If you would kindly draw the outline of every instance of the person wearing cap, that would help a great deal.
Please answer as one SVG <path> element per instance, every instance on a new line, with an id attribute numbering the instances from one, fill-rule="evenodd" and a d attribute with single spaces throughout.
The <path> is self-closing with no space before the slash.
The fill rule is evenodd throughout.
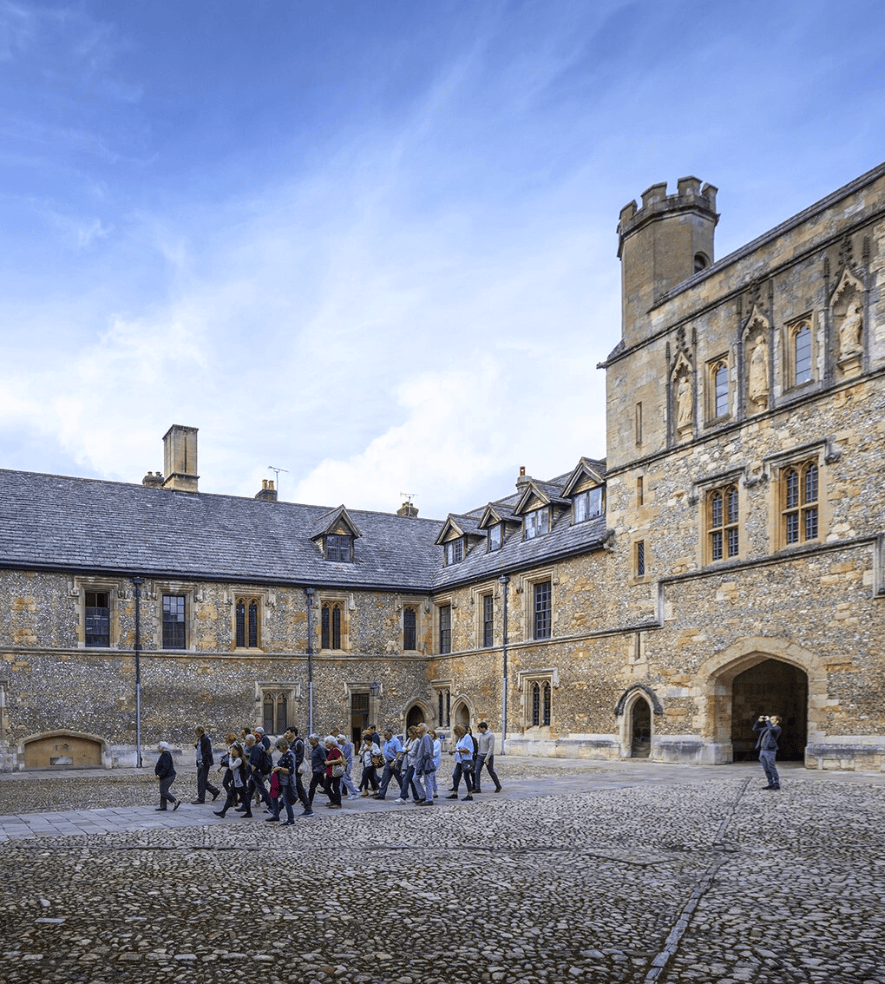
<path id="1" fill-rule="evenodd" d="M 400 798 L 402 798 L 402 781 L 400 769 L 400 760 L 404 751 L 402 743 L 394 734 L 392 728 L 387 728 L 384 733 L 385 741 L 383 753 L 385 763 L 379 788 L 375 798 L 379 800 L 385 799 L 390 780 L 394 778 L 400 789 Z"/>
<path id="2" fill-rule="evenodd" d="M 271 740 L 263 727 L 255 727 L 254 734 L 257 742 L 261 743 L 266 751 L 271 751 Z"/>
<path id="3" fill-rule="evenodd" d="M 173 760 L 168 743 L 164 741 L 160 741 L 157 746 L 159 757 L 155 766 L 155 773 L 159 780 L 160 805 L 156 810 L 162 812 L 167 811 L 167 803 L 173 803 L 173 812 L 181 805 L 181 801 L 172 796 L 170 790 L 176 776 Z"/>

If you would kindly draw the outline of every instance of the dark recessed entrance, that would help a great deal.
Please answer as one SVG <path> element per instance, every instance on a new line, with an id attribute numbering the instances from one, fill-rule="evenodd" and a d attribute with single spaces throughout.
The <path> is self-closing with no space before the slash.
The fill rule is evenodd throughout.
<path id="1" fill-rule="evenodd" d="M 414 705 L 409 711 L 407 717 L 407 728 L 413 727 L 425 722 L 425 717 L 423 709 L 418 705 Z"/>
<path id="2" fill-rule="evenodd" d="M 651 741 L 651 708 L 646 700 L 639 698 L 634 703 L 631 710 L 632 735 L 631 752 L 631 758 L 646 758 L 650 757 Z"/>
<path id="3" fill-rule="evenodd" d="M 751 760 L 759 758 L 755 746 L 757 736 L 751 728 L 760 715 L 779 715 L 782 719 L 782 731 L 779 743 L 778 759 L 782 761 L 803 761 L 807 737 L 808 682 L 806 673 L 793 665 L 768 658 L 736 676 L 733 681 L 732 702 L 732 734 L 733 758 L 735 762 Z"/>

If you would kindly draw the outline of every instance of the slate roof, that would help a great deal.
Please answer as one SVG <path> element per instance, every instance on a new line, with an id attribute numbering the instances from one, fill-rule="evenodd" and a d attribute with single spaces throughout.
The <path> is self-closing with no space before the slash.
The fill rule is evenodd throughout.
<path id="1" fill-rule="evenodd" d="M 606 533 L 604 517 L 573 527 L 570 510 L 554 509 L 551 532 L 531 540 L 522 540 L 522 529 L 507 525 L 502 549 L 489 553 L 485 541 L 469 536 L 464 561 L 445 568 L 442 548 L 435 544 L 445 522 L 347 508 L 347 513 L 362 535 L 354 542 L 354 563 L 327 562 L 312 537 L 341 507 L 316 506 L 203 493 L 187 493 L 146 486 L 0 469 L 0 567 L 250 583 L 293 584 L 425 593 L 551 561 L 556 557 L 600 548 Z M 456 516 L 472 533 L 488 506 Z M 491 504 L 509 513 L 521 494 L 516 492 Z M 562 488 L 569 474 L 543 484 Z"/>
<path id="2" fill-rule="evenodd" d="M 202 493 L 188 493 L 129 484 L 0 470 L 0 564 L 38 569 L 139 573 L 144 575 L 249 582 L 290 583 L 429 591 L 441 559 L 434 541 L 442 524 L 438 521 L 400 517 L 394 514 L 348 510 L 363 535 L 354 544 L 354 563 L 327 562 L 311 538 L 320 519 L 333 511 L 327 506 L 313 506 Z"/>

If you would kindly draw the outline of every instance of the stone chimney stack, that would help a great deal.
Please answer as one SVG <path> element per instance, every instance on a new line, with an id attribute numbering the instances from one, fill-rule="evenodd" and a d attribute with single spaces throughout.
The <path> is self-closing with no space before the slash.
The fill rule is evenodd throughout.
<path id="1" fill-rule="evenodd" d="M 255 496 L 256 499 L 263 501 L 277 501 L 278 494 L 274 486 L 274 480 L 262 479 L 262 488 Z"/>
<path id="2" fill-rule="evenodd" d="M 155 473 L 149 470 L 143 479 L 142 483 L 144 486 L 155 487 L 162 487 L 163 483 L 163 475 L 159 472 Z"/>
<path id="3" fill-rule="evenodd" d="M 175 491 L 198 492 L 197 455 L 197 428 L 178 425 L 173 425 L 164 437 L 164 463 L 166 477 L 162 487 Z"/>
<path id="4" fill-rule="evenodd" d="M 408 518 L 417 518 L 418 514 L 418 510 L 411 501 L 406 500 L 397 511 L 396 515 Z"/>
<path id="5" fill-rule="evenodd" d="M 525 466 L 521 466 L 519 472 L 519 476 L 516 482 L 516 487 L 519 492 L 531 481 L 531 477 L 526 475 L 526 470 Z"/>

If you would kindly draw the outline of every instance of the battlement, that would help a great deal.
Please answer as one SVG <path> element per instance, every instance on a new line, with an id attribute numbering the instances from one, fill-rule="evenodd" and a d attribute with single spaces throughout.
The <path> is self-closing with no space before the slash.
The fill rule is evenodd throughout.
<path id="1" fill-rule="evenodd" d="M 667 182 L 654 184 L 641 194 L 642 206 L 638 207 L 635 198 L 620 210 L 618 228 L 619 242 L 618 257 L 621 257 L 625 238 L 652 221 L 681 212 L 693 211 L 705 213 L 713 218 L 714 227 L 719 217 L 716 211 L 716 197 L 718 188 L 708 183 L 702 184 L 699 178 L 688 176 L 677 180 L 677 194 L 667 195 Z"/>
<path id="2" fill-rule="evenodd" d="M 669 196 L 666 182 L 653 184 L 641 196 L 641 207 L 633 200 L 620 211 L 618 229 L 618 254 L 622 268 L 622 337 L 626 345 L 633 345 L 645 338 L 649 329 L 649 312 L 667 292 L 713 263 L 714 231 L 719 219 L 716 209 L 717 188 L 692 176 L 678 179 L 676 193 Z"/>

